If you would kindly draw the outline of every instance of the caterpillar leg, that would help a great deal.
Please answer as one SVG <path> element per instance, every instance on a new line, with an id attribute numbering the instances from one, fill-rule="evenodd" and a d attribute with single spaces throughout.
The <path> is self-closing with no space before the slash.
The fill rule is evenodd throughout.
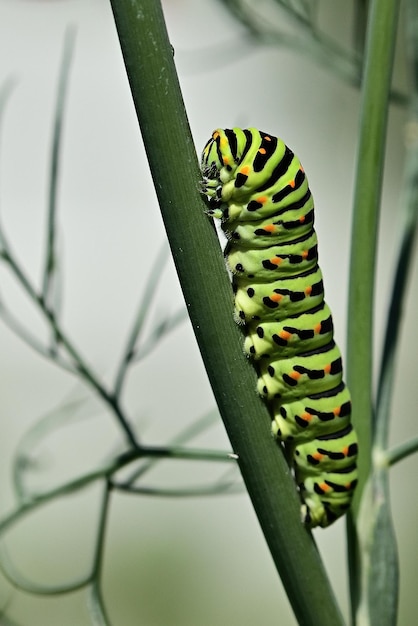
<path id="1" fill-rule="evenodd" d="M 303 503 L 301 510 L 303 522 L 310 527 L 320 526 L 325 528 L 346 512 L 350 505 L 357 482 L 357 474 L 356 461 L 358 448 L 356 433 L 350 424 L 340 431 L 319 437 L 310 442 L 303 443 L 295 447 L 293 453 L 295 473 L 295 477 Z"/>
<path id="2" fill-rule="evenodd" d="M 327 482 L 323 482 L 324 476 L 320 484 L 314 481 L 310 484 L 305 482 L 300 490 L 301 496 L 304 502 L 301 506 L 301 519 L 304 524 L 311 528 L 318 526 L 325 528 L 331 524 L 337 519 L 346 513 L 350 505 L 353 492 L 357 481 L 355 479 L 346 485 L 341 492 L 335 491 Z M 322 492 L 323 489 L 322 484 L 327 484 L 327 491 Z M 322 493 L 316 493 L 317 488 Z"/>

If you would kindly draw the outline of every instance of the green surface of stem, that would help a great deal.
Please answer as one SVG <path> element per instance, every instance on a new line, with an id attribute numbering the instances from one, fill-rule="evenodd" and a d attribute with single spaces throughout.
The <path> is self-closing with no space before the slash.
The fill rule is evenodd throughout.
<path id="1" fill-rule="evenodd" d="M 283 456 L 270 436 L 270 419 L 267 410 L 255 393 L 256 375 L 251 365 L 242 357 L 242 338 L 240 330 L 233 321 L 233 296 L 215 232 L 204 214 L 205 205 L 198 191 L 199 171 L 160 4 L 157 0 L 111 0 L 120 43 L 152 175 L 185 299 L 208 374 L 246 485 L 274 560 L 287 592 L 299 624 L 339 626 L 343 622 L 314 542 L 299 520 L 299 502 L 291 475 Z"/>
<path id="2" fill-rule="evenodd" d="M 362 487 L 370 471 L 371 430 L 373 409 L 372 388 L 372 347 L 374 290 L 376 250 L 387 122 L 389 94 L 397 19 L 398 0 L 374 0 L 369 19 L 369 27 L 360 128 L 360 136 L 353 217 L 349 297 L 347 364 L 348 380 L 353 400 L 353 418 L 361 443 L 359 466 L 360 484 L 353 507 L 357 509 Z"/>
<path id="3" fill-rule="evenodd" d="M 406 3 L 405 22 L 405 28 L 407 43 L 407 55 L 411 72 L 412 94 L 409 107 L 406 159 L 404 171 L 403 189 L 400 202 L 401 210 L 401 224 L 397 256 L 390 300 L 378 386 L 375 431 L 375 446 L 384 451 L 387 450 L 391 402 L 400 344 L 399 340 L 407 291 L 413 262 L 416 245 L 418 218 L 418 138 L 417 134 L 418 122 L 418 6 L 415 0 L 410 0 Z"/>
<path id="4" fill-rule="evenodd" d="M 352 517 L 348 519 L 348 548 L 350 568 L 350 580 L 353 620 L 360 603 L 360 595 L 364 596 L 366 572 L 361 568 L 361 550 L 358 541 L 367 541 L 367 536 L 359 537 L 356 527 L 364 487 L 370 475 L 371 463 L 373 412 L 372 382 L 373 376 L 372 350 L 374 289 L 376 248 L 385 146 L 389 98 L 399 5 L 399 0 L 373 0 L 369 13 L 362 100 L 352 236 L 349 296 L 347 379 L 353 402 L 353 421 L 358 433 L 360 446 L 359 466 L 359 483 L 353 503 Z M 368 488 L 367 497 L 373 497 L 373 488 Z M 366 508 L 371 511 L 373 507 L 366 503 Z"/>

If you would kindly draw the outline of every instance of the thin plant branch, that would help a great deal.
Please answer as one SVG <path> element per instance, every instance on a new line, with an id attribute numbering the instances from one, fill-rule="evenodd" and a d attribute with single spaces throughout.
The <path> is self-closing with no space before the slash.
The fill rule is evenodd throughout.
<path id="1" fill-rule="evenodd" d="M 74 371 L 87 383 L 92 387 L 107 404 L 116 416 L 124 431 L 128 441 L 133 446 L 137 446 L 137 439 L 126 418 L 120 406 L 118 399 L 109 393 L 100 382 L 93 370 L 86 362 L 69 338 L 64 332 L 55 316 L 53 311 L 48 308 L 41 295 L 39 295 L 12 253 L 6 238 L 4 231 L 0 229 L 0 233 L 1 257 L 15 277 L 22 288 L 39 309 L 45 320 L 50 326 L 58 342 L 72 359 L 74 364 Z M 53 362 L 55 362 L 53 353 L 50 357 Z"/>
<path id="2" fill-rule="evenodd" d="M 112 489 L 111 483 L 107 480 L 104 487 L 102 499 L 101 508 L 99 515 L 99 521 L 93 565 L 89 599 L 89 603 L 94 622 L 92 623 L 104 625 L 110 624 L 102 592 L 102 581 L 104 552 L 104 547 L 106 536 L 107 523 L 109 514 L 111 489 Z"/>
<path id="3" fill-rule="evenodd" d="M 137 443 L 137 438 L 120 406 L 119 400 L 107 391 L 101 383 L 91 367 L 87 363 L 60 326 L 56 312 L 50 305 L 50 295 L 52 287 L 52 280 L 56 273 L 56 251 L 55 238 L 56 204 L 60 142 L 65 100 L 67 91 L 68 75 L 74 43 L 75 30 L 68 29 L 66 36 L 63 61 L 61 69 L 55 118 L 53 147 L 51 165 L 49 209 L 48 214 L 48 229 L 43 286 L 39 293 L 27 276 L 14 254 L 7 240 L 6 234 L 0 223 L 0 257 L 11 272 L 25 293 L 41 313 L 55 340 L 55 344 L 52 349 L 44 348 L 41 343 L 32 337 L 3 306 L 0 310 L 9 326 L 15 330 L 20 337 L 40 354 L 66 370 L 79 376 L 96 391 L 115 415 L 123 430 L 129 444 L 135 447 Z M 0 93 L 0 121 L 2 120 L 5 103 L 13 85 L 13 81 L 8 81 L 3 87 Z M 71 360 L 70 363 L 58 354 L 57 348 L 58 344 L 64 348 Z"/>
<path id="4" fill-rule="evenodd" d="M 94 580 L 89 587 L 88 602 L 89 611 L 89 615 L 92 621 L 92 626 L 111 626 L 107 616 L 101 590 L 97 583 Z"/>
<path id="5" fill-rule="evenodd" d="M 11 585 L 16 588 L 27 593 L 46 596 L 63 595 L 61 594 L 71 593 L 84 588 L 91 581 L 91 573 L 72 581 L 64 584 L 48 585 L 42 585 L 26 578 L 16 567 L 4 545 L 0 545 L 0 569 L 2 573 Z"/>
<path id="6" fill-rule="evenodd" d="M 129 334 L 117 372 L 114 387 L 114 396 L 117 400 L 121 395 L 123 386 L 129 365 L 135 357 L 135 347 L 138 341 L 145 322 L 150 310 L 158 285 L 158 279 L 161 275 L 162 269 L 169 256 L 169 249 L 165 241 L 154 262 L 150 272 L 148 278 L 132 328 Z"/>
<path id="7" fill-rule="evenodd" d="M 56 222 L 58 186 L 61 160 L 60 158 L 62 138 L 62 129 L 66 103 L 70 69 L 74 51 L 75 41 L 75 27 L 69 27 L 65 33 L 63 53 L 57 91 L 57 99 L 54 117 L 51 162 L 50 166 L 49 189 L 47 220 L 47 233 L 42 285 L 42 297 L 47 307 L 54 311 L 57 316 L 60 307 L 56 301 L 59 289 L 57 272 L 60 264 L 56 245 Z"/>
<path id="8" fill-rule="evenodd" d="M 43 492 L 32 494 L 28 499 L 23 501 L 17 508 L 0 520 L 0 535 L 8 529 L 10 525 L 45 503 L 57 497 L 70 494 L 99 480 L 104 479 L 108 480 L 118 471 L 136 460 L 149 457 L 153 458 L 219 462 L 236 462 L 228 452 L 203 449 L 159 446 L 141 446 L 132 448 L 94 470 L 63 484 Z"/>
<path id="9" fill-rule="evenodd" d="M 234 481 L 219 481 L 214 484 L 190 486 L 186 488 L 155 487 L 143 485 L 139 486 L 129 486 L 122 483 L 115 483 L 114 488 L 125 493 L 138 494 L 147 496 L 151 496 L 180 498 L 200 497 L 237 494 L 243 492 L 244 488 L 243 484 L 238 484 Z"/>
<path id="10" fill-rule="evenodd" d="M 31 453 L 37 444 L 53 431 L 72 421 L 80 419 L 80 409 L 86 406 L 86 398 L 75 398 L 63 403 L 61 403 L 59 407 L 55 407 L 40 418 L 36 419 L 33 425 L 25 432 L 16 449 L 12 463 L 12 478 L 15 494 L 19 502 L 37 496 L 28 490 L 24 482 L 24 478 L 28 464 L 31 458 Z"/>
<path id="11" fill-rule="evenodd" d="M 132 361 L 135 362 L 142 360 L 152 352 L 161 339 L 181 325 L 184 321 L 188 319 L 188 315 L 186 309 L 182 308 L 168 317 L 166 317 L 156 324 L 151 330 L 148 336 L 141 346 L 139 345 L 133 356 Z"/>
<path id="12" fill-rule="evenodd" d="M 53 352 L 50 347 L 47 347 L 40 342 L 12 313 L 6 306 L 4 302 L 0 301 L 0 317 L 5 325 L 29 347 L 43 357 L 43 358 L 52 359 L 57 366 L 64 370 L 73 374 L 77 374 L 77 371 L 73 364 L 67 361 L 57 352 Z"/>
<path id="13" fill-rule="evenodd" d="M 314 19 L 315 12 L 308 14 L 295 9 L 286 2 L 276 2 L 282 8 L 278 12 L 277 25 L 272 25 L 272 21 L 262 16 L 256 3 L 249 3 L 242 0 L 219 0 L 246 28 L 254 40 L 269 45 L 276 45 L 295 50 L 320 65 L 331 71 L 340 79 L 357 88 L 361 87 L 363 59 L 358 49 L 348 50 L 319 30 L 316 25 Z M 408 102 L 408 96 L 393 88 L 390 92 L 390 98 L 393 103 L 400 106 L 406 106 Z M 284 15 L 291 19 L 301 34 L 289 33 L 280 30 Z"/>
<path id="14" fill-rule="evenodd" d="M 387 450 L 382 454 L 384 462 L 387 466 L 392 466 L 400 461 L 409 457 L 409 456 L 418 452 L 418 435 L 410 439 Z"/>
<path id="15" fill-rule="evenodd" d="M 170 440 L 169 445 L 179 446 L 184 444 L 202 433 L 215 423 L 215 419 L 219 417 L 219 412 L 217 409 L 213 409 L 188 425 L 183 429 L 174 437 Z M 136 468 L 129 478 L 125 479 L 124 483 L 126 486 L 130 486 L 153 467 L 158 459 L 149 458 L 144 461 L 139 468 Z"/>
<path id="16" fill-rule="evenodd" d="M 117 457 L 103 466 L 76 479 L 42 493 L 25 494 L 27 499 L 21 501 L 18 507 L 0 520 L 0 536 L 4 536 L 9 528 L 40 506 L 60 497 L 76 492 L 99 480 L 103 480 L 103 496 L 99 516 L 99 523 L 93 564 L 90 572 L 70 582 L 56 585 L 43 585 L 29 580 L 18 571 L 4 547 L 0 548 L 0 568 L 6 577 L 15 587 L 28 592 L 43 595 L 54 595 L 72 592 L 89 585 L 96 601 L 102 608 L 103 614 L 106 614 L 102 599 L 100 585 L 106 526 L 109 509 L 111 491 L 116 488 L 121 491 L 145 495 L 179 497 L 222 494 L 226 492 L 233 493 L 240 490 L 235 482 L 221 478 L 212 485 L 192 486 L 182 489 L 159 487 L 133 487 L 119 482 L 112 477 L 120 470 L 140 457 L 158 459 L 179 459 L 196 461 L 235 462 L 231 455 L 221 451 L 197 449 L 158 447 L 147 447 L 140 450 L 134 449 Z"/>

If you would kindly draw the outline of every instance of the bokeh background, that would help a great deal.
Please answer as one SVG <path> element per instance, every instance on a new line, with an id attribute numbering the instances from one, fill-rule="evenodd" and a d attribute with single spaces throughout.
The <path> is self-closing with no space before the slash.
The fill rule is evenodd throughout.
<path id="1" fill-rule="evenodd" d="M 64 128 L 59 195 L 59 230 L 63 253 L 63 324 L 90 363 L 110 382 L 151 265 L 165 237 L 134 111 L 109 3 L 103 0 L 0 0 L 0 81 L 13 77 L 16 82 L 4 116 L 0 147 L 0 206 L 2 222 L 17 254 L 31 278 L 39 282 L 45 233 L 48 169 L 56 88 L 65 29 L 72 23 L 78 28 Z M 198 153 L 215 127 L 254 126 L 282 137 L 300 157 L 307 172 L 316 201 L 321 264 L 325 277 L 327 299 L 333 310 L 338 342 L 345 353 L 348 261 L 352 197 L 359 111 L 359 92 L 305 57 L 283 47 L 249 45 L 242 29 L 217 0 L 164 0 L 163 4 L 190 124 Z M 114 496 L 106 546 L 104 591 L 110 616 L 117 626 L 294 625 L 295 621 L 265 545 L 248 497 L 244 494 L 190 499 Z M 148 444 L 164 444 L 182 428 L 213 408 L 214 401 L 189 323 L 185 323 L 130 373 L 125 402 Z M 0 510 L 3 515 L 13 507 L 10 466 L 15 446 L 33 422 L 70 398 L 90 398 L 90 394 L 73 378 L 31 351 L 0 322 Z M 89 563 L 99 494 L 95 488 L 71 498 L 62 499 L 19 524 L 10 537 L 9 548 L 24 574 L 44 583 L 75 578 Z M 118 435 L 116 426 L 97 400 L 87 400 L 86 416 L 43 442 L 34 458 L 34 475 L 70 476 L 111 449 Z M 376 361 L 380 354 L 399 224 L 399 197 L 402 180 L 406 111 L 394 106 L 390 111 L 376 295 Z M 400 463 L 392 472 L 392 500 L 402 568 L 399 624 L 416 623 L 415 575 L 417 556 L 416 458 Z M 415 265 L 405 312 L 393 410 L 392 442 L 399 442 L 416 433 L 417 379 L 416 318 L 417 298 Z M 84 592 L 50 598 L 17 592 L 0 576 L 0 608 L 24 626 L 81 626 L 90 624 Z M 328 530 L 314 532 L 342 608 L 348 614 L 343 520 Z M 3 267 L 0 271 L 0 295 L 33 332 L 45 337 L 43 322 Z M 320 22 L 341 43 L 350 44 L 352 3 L 326 0 L 320 3 Z M 179 310 L 184 302 L 172 264 L 163 271 L 154 314 Z M 213 480 L 214 465 L 161 464 L 161 480 Z M 220 420 L 193 444 L 229 451 L 230 447 Z M 402 19 L 394 82 L 398 88 L 407 90 Z"/>

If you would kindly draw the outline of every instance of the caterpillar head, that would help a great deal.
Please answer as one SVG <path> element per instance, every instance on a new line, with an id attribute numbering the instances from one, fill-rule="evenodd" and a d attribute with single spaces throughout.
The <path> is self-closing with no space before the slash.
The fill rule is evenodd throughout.
<path id="1" fill-rule="evenodd" d="M 202 180 L 201 186 L 202 192 L 208 196 L 209 200 L 209 205 L 208 214 L 213 217 L 218 218 L 224 218 L 225 202 L 228 202 L 227 193 L 227 183 L 232 179 L 231 172 L 233 169 L 230 163 L 234 161 L 225 132 L 223 129 L 218 129 L 213 132 L 211 137 L 205 146 L 202 152 L 201 162 Z"/>
<path id="2" fill-rule="evenodd" d="M 217 185 L 226 183 L 233 177 L 233 173 L 236 167 L 236 155 L 234 156 L 232 152 L 230 140 L 228 138 L 228 129 L 217 129 L 212 133 L 212 137 L 206 144 L 202 153 L 201 164 L 201 168 L 204 179 L 210 184 L 215 180 Z"/>

